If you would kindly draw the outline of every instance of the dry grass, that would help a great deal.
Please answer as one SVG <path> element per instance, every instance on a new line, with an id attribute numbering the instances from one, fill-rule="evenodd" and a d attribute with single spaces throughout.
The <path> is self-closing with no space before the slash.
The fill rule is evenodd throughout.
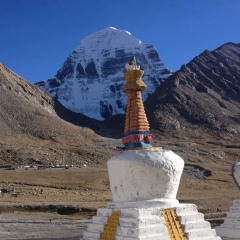
<path id="1" fill-rule="evenodd" d="M 53 169 L 37 170 L 33 169 L 25 170 L 23 168 L 14 170 L 1 170 L 1 180 L 0 187 L 9 189 L 9 193 L 1 195 L 1 211 L 16 212 L 16 206 L 18 206 L 18 212 L 22 211 L 26 214 L 28 210 L 33 213 L 37 211 L 42 214 L 48 212 L 48 205 L 71 206 L 75 207 L 81 211 L 70 216 L 76 218 L 84 218 L 91 217 L 95 212 L 98 207 L 105 207 L 111 200 L 111 193 L 109 186 L 108 174 L 105 160 L 98 164 L 94 160 L 85 167 L 75 167 L 67 169 Z M 231 169 L 233 164 L 239 160 L 240 150 L 238 143 L 238 136 L 226 137 L 220 136 L 218 137 L 207 134 L 203 135 L 198 133 L 181 135 L 172 135 L 170 139 L 165 136 L 157 136 L 155 146 L 162 146 L 173 151 L 184 159 L 186 165 L 196 166 L 211 173 L 210 176 L 197 178 L 194 172 L 189 172 L 185 171 L 182 176 L 177 197 L 182 202 L 195 203 L 203 213 L 223 212 L 227 211 L 232 204 L 232 201 L 240 197 L 239 191 L 231 175 Z M 110 151 L 110 155 L 115 155 L 118 151 Z M 36 208 L 30 207 L 34 205 L 43 207 Z M 111 140 L 105 138 L 106 144 Z M 96 144 L 96 149 L 100 148 Z M 70 145 L 70 150 L 74 147 Z M 105 150 L 109 152 L 110 148 Z"/>

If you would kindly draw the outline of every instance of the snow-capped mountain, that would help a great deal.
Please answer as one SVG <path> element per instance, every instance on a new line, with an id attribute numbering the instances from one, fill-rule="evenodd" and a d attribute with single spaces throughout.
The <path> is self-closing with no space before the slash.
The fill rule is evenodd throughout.
<path id="1" fill-rule="evenodd" d="M 122 91 L 124 85 L 126 80 L 124 79 L 125 65 L 135 56 L 137 63 L 145 72 L 143 80 L 148 87 L 143 93 L 143 100 L 146 100 L 166 78 L 173 74 L 169 69 L 165 67 L 161 60 L 158 52 L 152 44 L 147 44 L 142 42 L 133 36 L 128 32 L 111 27 L 109 27 L 84 38 L 74 50 L 57 73 L 55 77 L 35 84 L 47 90 L 52 96 L 56 98 L 67 108 L 74 112 L 81 113 L 89 117 L 101 120 L 105 119 L 113 115 L 121 113 L 125 113 L 127 97 Z"/>

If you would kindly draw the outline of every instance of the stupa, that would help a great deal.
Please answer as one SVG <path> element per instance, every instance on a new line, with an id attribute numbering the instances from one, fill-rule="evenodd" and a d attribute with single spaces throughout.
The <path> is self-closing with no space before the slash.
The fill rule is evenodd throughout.
<path id="1" fill-rule="evenodd" d="M 223 240 L 240 240 L 240 199 L 233 200 L 233 204 L 230 208 L 229 212 L 228 212 L 223 224 L 219 225 L 221 226 L 216 227 L 216 231 L 219 236 L 221 236 Z M 232 175 L 239 189 L 240 189 L 240 161 L 233 166 L 232 171 Z"/>
<path id="2" fill-rule="evenodd" d="M 122 141 L 126 150 L 110 159 L 107 163 L 111 190 L 113 201 L 109 202 L 106 208 L 98 208 L 97 215 L 93 217 L 92 223 L 88 224 L 87 230 L 83 234 L 83 239 L 120 240 L 193 240 L 220 240 L 221 238 L 217 236 L 215 230 L 211 228 L 209 222 L 205 221 L 203 214 L 198 212 L 196 205 L 192 204 L 180 204 L 176 197 L 184 165 L 183 159 L 171 151 L 163 149 L 160 147 L 153 147 L 151 143 L 153 138 L 149 131 L 149 124 L 145 112 L 142 100 L 141 94 L 147 87 L 142 80 L 144 72 L 137 64 L 134 57 L 126 66 L 126 72 L 124 76 L 126 80 L 126 84 L 123 90 L 128 96 L 127 110 L 124 134 Z"/>

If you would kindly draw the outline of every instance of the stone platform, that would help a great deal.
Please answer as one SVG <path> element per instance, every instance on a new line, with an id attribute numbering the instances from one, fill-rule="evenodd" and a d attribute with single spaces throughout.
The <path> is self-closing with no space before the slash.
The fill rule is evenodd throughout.
<path id="1" fill-rule="evenodd" d="M 98 209 L 97 214 L 93 219 L 92 223 L 88 225 L 87 229 L 83 234 L 83 240 L 91 239 L 94 240 L 105 239 L 128 240 L 161 240 L 169 240 L 173 239 L 184 240 L 220 240 L 221 238 L 217 236 L 215 230 L 211 228 L 210 223 L 204 220 L 203 214 L 198 212 L 197 207 L 193 204 L 179 204 L 175 207 L 171 206 L 143 208 L 124 208 L 120 209 L 106 208 L 102 208 Z"/>

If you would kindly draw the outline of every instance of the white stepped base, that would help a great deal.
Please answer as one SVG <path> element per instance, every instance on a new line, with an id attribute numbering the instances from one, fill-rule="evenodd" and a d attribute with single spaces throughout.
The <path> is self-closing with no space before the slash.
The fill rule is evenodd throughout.
<path id="1" fill-rule="evenodd" d="M 158 234 L 160 235 L 155 235 L 143 237 L 134 238 L 134 240 L 136 239 L 139 240 L 161 240 L 159 239 L 164 240 L 170 240 L 169 236 L 165 236 L 162 234 Z M 133 240 L 133 238 L 125 237 L 118 237 L 118 236 L 114 239 L 119 240 Z"/>
<path id="2" fill-rule="evenodd" d="M 221 240 L 221 238 L 217 236 L 215 230 L 211 228 L 209 222 L 204 220 L 203 214 L 199 213 L 196 206 L 193 204 L 181 204 L 177 203 L 176 206 L 165 206 L 158 206 L 146 208 L 109 208 L 100 208 L 97 212 L 97 216 L 93 217 L 93 221 L 88 226 L 87 230 L 84 232 L 82 240 L 99 240 L 101 235 L 102 234 L 110 216 L 111 216 L 113 211 L 121 210 L 121 212 L 117 228 L 117 232 L 114 239 L 119 240 L 170 240 L 169 233 L 162 212 L 163 210 L 174 207 L 183 227 L 187 239 L 192 240 Z M 108 206 L 112 206 L 110 203 Z"/>
<path id="3" fill-rule="evenodd" d="M 240 238 L 240 199 L 238 199 L 233 201 L 233 205 L 230 207 L 230 211 L 227 213 L 227 217 L 225 218 L 224 223 L 217 227 L 216 226 L 216 231 L 219 236 L 223 237 L 224 240 L 233 240 L 231 239 L 239 240 Z"/>

